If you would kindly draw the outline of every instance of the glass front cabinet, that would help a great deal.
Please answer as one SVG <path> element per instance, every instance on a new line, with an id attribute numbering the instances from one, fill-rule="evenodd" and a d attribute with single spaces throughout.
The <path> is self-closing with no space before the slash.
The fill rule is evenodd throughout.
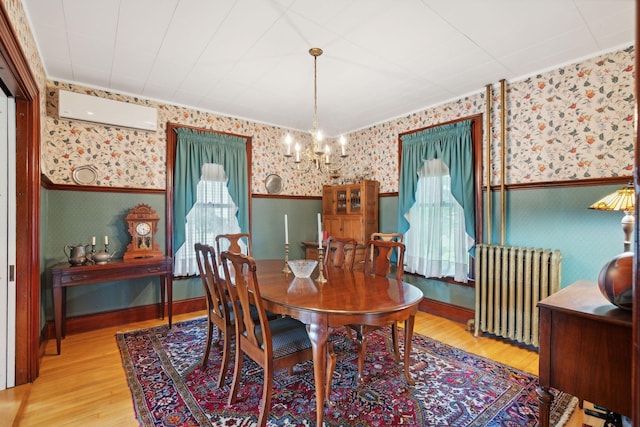
<path id="1" fill-rule="evenodd" d="M 371 233 L 378 232 L 378 208 L 379 182 L 371 180 L 366 180 L 361 183 L 329 186 L 324 186 L 322 203 L 323 217 L 323 229 L 327 231 L 329 236 L 346 237 L 356 238 L 358 244 L 363 245 L 369 240 Z"/>

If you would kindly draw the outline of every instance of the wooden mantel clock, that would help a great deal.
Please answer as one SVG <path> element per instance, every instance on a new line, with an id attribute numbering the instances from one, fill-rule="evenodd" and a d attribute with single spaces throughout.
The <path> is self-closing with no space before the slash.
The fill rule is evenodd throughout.
<path id="1" fill-rule="evenodd" d="M 143 204 L 139 204 L 131 209 L 125 218 L 128 224 L 128 231 L 131 237 L 131 241 L 127 247 L 123 257 L 124 260 L 143 258 L 160 257 L 164 256 L 162 252 L 159 248 L 159 244 L 155 241 L 155 236 L 160 218 L 154 210 L 149 205 Z"/>

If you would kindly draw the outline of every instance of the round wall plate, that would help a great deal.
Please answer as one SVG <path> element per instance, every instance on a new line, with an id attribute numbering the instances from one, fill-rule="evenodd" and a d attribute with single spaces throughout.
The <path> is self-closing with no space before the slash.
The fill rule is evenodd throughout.
<path id="1" fill-rule="evenodd" d="M 267 193 L 272 194 L 279 194 L 283 188 L 283 184 L 282 179 L 279 175 L 275 174 L 271 174 L 266 177 L 265 182 L 265 186 Z"/>
<path id="2" fill-rule="evenodd" d="M 81 166 L 75 169 L 72 174 L 72 178 L 75 183 L 79 185 L 90 185 L 94 183 L 97 179 L 97 172 L 94 167 L 89 165 L 84 165 L 86 166 Z"/>

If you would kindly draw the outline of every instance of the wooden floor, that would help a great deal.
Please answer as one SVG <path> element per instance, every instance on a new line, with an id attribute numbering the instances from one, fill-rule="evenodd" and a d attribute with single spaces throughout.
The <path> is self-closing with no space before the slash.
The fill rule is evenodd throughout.
<path id="1" fill-rule="evenodd" d="M 137 329 L 161 324 L 162 320 L 153 320 L 69 336 L 62 341 L 62 355 L 56 355 L 55 339 L 49 342 L 41 366 L 40 377 L 33 383 L 0 392 L 0 426 L 13 424 L 7 414 L 17 412 L 13 425 L 26 426 L 138 426 L 133 407 L 130 393 L 122 366 L 119 352 L 114 335 L 118 332 Z M 465 325 L 420 312 L 416 318 L 415 331 L 469 352 L 477 354 L 534 374 L 538 371 L 538 353 L 493 338 L 485 337 L 476 338 L 467 330 Z M 566 426 L 571 427 L 581 427 L 583 422 L 593 426 L 602 426 L 598 419 L 584 416 L 578 407 Z M 185 315 L 174 316 L 174 322 L 204 315 L 204 311 Z M 19 403 L 26 395 L 26 403 Z"/>

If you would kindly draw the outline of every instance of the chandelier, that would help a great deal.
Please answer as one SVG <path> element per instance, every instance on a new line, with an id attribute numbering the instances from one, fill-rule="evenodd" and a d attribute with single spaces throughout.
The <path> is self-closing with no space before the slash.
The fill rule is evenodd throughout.
<path id="1" fill-rule="evenodd" d="M 293 139 L 289 133 L 285 138 L 285 152 L 284 156 L 289 162 L 290 167 L 296 171 L 307 172 L 314 167 L 336 179 L 339 175 L 338 173 L 344 164 L 343 160 L 348 156 L 346 153 L 346 138 L 341 135 L 339 139 L 340 147 L 340 155 L 332 155 L 331 150 L 331 146 L 327 143 L 323 144 L 323 136 L 321 131 L 318 127 L 317 112 L 317 58 L 324 52 L 319 48 L 311 48 L 308 53 L 314 57 L 314 105 L 313 126 L 309 132 L 312 138 L 312 142 L 311 146 L 304 146 Z M 332 160 L 338 157 L 338 165 Z"/>

